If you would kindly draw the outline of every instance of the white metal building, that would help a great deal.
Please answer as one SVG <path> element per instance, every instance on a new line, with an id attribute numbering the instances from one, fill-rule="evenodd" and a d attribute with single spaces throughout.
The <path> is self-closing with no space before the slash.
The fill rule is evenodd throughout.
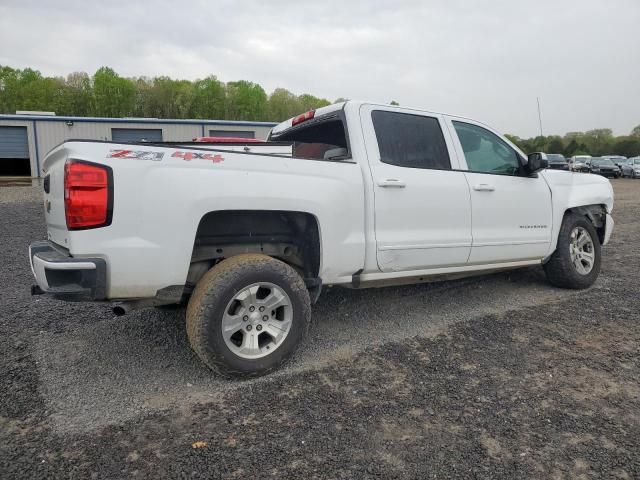
<path id="1" fill-rule="evenodd" d="M 228 136 L 265 139 L 275 123 L 236 121 L 210 120 L 185 120 L 83 117 L 69 117 L 50 115 L 0 115 L 0 175 L 40 177 L 42 161 L 50 149 L 69 139 L 87 139 L 117 141 L 189 141 L 198 136 Z"/>

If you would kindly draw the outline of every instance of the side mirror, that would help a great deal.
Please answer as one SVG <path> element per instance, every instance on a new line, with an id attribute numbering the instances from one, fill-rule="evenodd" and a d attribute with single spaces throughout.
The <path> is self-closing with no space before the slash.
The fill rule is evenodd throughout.
<path id="1" fill-rule="evenodd" d="M 528 155 L 528 162 L 526 166 L 526 170 L 530 175 L 540 170 L 544 169 L 548 167 L 548 162 L 546 154 L 541 152 L 535 152 Z"/>

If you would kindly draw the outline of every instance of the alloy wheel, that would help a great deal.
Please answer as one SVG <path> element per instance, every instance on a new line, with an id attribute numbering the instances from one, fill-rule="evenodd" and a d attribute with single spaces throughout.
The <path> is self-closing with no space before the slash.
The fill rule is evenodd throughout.
<path id="1" fill-rule="evenodd" d="M 585 228 L 578 226 L 572 230 L 570 237 L 570 253 L 571 261 L 576 271 L 582 275 L 588 275 L 593 268 L 595 260 L 595 252 L 593 240 L 590 234 Z"/>
<path id="2" fill-rule="evenodd" d="M 224 340 L 226 345 L 234 354 L 247 359 L 259 359 L 272 353 L 283 343 L 291 328 L 293 316 L 293 308 L 291 300 L 285 291 L 277 285 L 266 282 L 259 282 L 248 286 L 237 293 L 228 304 L 225 310 L 221 325 Z"/>

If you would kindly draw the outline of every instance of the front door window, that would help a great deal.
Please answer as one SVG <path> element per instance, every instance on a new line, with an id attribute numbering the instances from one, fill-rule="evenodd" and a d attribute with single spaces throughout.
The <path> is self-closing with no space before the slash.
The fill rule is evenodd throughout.
<path id="1" fill-rule="evenodd" d="M 485 173 L 508 175 L 518 175 L 520 171 L 520 163 L 517 153 L 505 142 L 497 136 L 484 128 L 471 124 L 453 120 L 453 124 L 461 144 L 469 171 Z"/>

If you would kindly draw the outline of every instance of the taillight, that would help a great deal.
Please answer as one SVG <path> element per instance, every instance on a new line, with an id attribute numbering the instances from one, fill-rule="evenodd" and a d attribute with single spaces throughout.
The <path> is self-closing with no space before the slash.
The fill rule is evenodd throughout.
<path id="1" fill-rule="evenodd" d="M 311 110 L 311 111 L 306 112 L 293 118 L 292 122 L 292 126 L 295 126 L 305 121 L 313 119 L 315 115 L 315 110 Z"/>
<path id="2" fill-rule="evenodd" d="M 66 222 L 68 230 L 77 230 L 102 227 L 111 224 L 113 201 L 113 175 L 110 167 L 76 160 L 68 160 L 65 165 L 64 174 L 64 197 Z"/>

